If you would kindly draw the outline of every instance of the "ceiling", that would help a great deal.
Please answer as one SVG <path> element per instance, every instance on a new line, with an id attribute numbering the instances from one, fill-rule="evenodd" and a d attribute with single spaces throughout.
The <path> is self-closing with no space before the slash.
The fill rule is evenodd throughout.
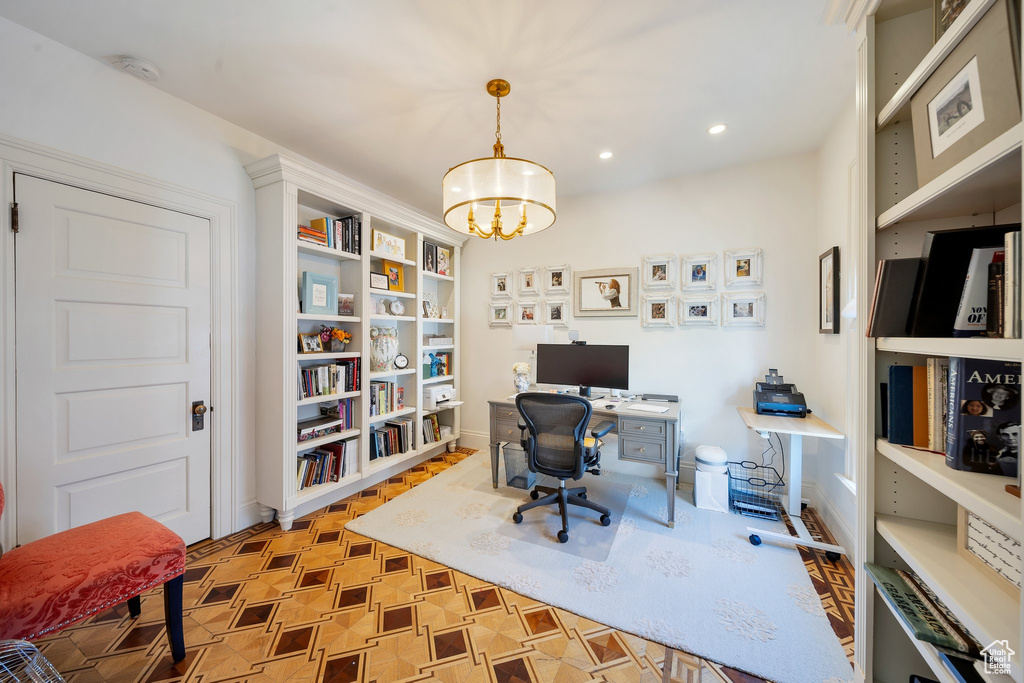
<path id="1" fill-rule="evenodd" d="M 502 102 L 502 134 L 508 155 L 533 159 L 554 171 L 560 196 L 611 190 L 693 172 L 817 149 L 841 107 L 853 101 L 854 41 L 843 27 L 821 25 L 824 0 L 309 0 L 287 2 L 283 0 L 0 0 L 0 15 L 99 60 L 127 53 L 150 60 L 161 70 L 160 89 L 434 215 L 440 214 L 441 178 L 448 168 L 467 159 L 490 155 L 494 134 L 494 102 L 483 86 L 495 76 L 511 81 L 511 94 Z M 730 126 L 722 136 L 707 136 L 706 127 L 721 120 Z M 615 152 L 611 160 L 597 159 L 604 149 Z"/>

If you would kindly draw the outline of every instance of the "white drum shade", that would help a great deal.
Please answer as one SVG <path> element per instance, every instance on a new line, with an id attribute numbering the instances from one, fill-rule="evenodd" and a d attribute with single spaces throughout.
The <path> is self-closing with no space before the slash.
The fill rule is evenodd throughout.
<path id="1" fill-rule="evenodd" d="M 449 170 L 442 181 L 444 221 L 449 228 L 464 234 L 470 234 L 468 216 L 473 211 L 475 221 L 483 232 L 490 232 L 496 204 L 500 200 L 502 231 L 506 234 L 513 232 L 519 223 L 525 205 L 527 222 L 522 235 L 537 233 L 551 226 L 556 221 L 555 190 L 555 178 L 549 170 L 528 160 L 505 157 L 490 157 L 465 162 Z"/>

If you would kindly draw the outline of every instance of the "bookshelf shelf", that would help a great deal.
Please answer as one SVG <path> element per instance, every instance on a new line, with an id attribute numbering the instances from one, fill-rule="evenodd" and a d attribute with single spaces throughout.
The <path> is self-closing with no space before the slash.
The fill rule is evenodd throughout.
<path id="1" fill-rule="evenodd" d="M 453 343 L 448 345 L 427 345 L 423 346 L 423 351 L 427 352 L 439 350 L 452 350 L 455 348 Z"/>
<path id="2" fill-rule="evenodd" d="M 320 446 L 345 440 L 360 435 L 360 429 L 350 429 L 330 434 L 321 437 L 300 442 L 297 442 L 296 452 L 300 452 L 312 449 Z"/>
<path id="3" fill-rule="evenodd" d="M 434 279 L 441 281 L 445 281 L 454 282 L 454 276 L 442 275 L 428 271 L 423 271 L 423 275 L 425 278 Z"/>
<path id="4" fill-rule="evenodd" d="M 398 376 L 415 374 L 417 371 L 413 369 L 396 370 L 392 370 L 372 372 L 368 373 L 369 379 L 374 380 Z"/>
<path id="5" fill-rule="evenodd" d="M 428 447 L 423 449 L 415 449 L 396 455 L 379 457 L 369 462 L 366 468 L 367 475 L 371 474 L 376 471 L 384 469 L 403 462 L 407 461 L 429 449 Z M 430 448 L 440 444 L 429 444 Z"/>
<path id="6" fill-rule="evenodd" d="M 401 321 L 413 322 L 417 319 L 413 316 L 401 316 L 386 314 L 374 313 L 369 316 L 371 320 Z"/>
<path id="7" fill-rule="evenodd" d="M 892 614 L 894 619 L 907 636 L 931 670 L 936 679 L 942 683 L 956 683 L 956 679 L 949 674 L 941 660 L 936 648 L 929 643 L 918 639 L 903 620 L 895 607 L 882 594 L 877 587 L 875 589 L 879 596 L 879 602 L 887 606 Z"/>
<path id="8" fill-rule="evenodd" d="M 921 578 L 984 646 L 998 639 L 1008 639 L 1012 644 L 1020 641 L 1020 625 L 1019 602 L 985 574 L 956 552 L 956 526 L 880 514 L 876 518 L 877 532 L 893 549 Z M 1013 677 L 1019 681 L 1021 672 L 1021 656 L 1019 651 L 1011 659 Z"/>
<path id="9" fill-rule="evenodd" d="M 314 499 L 358 481 L 364 476 L 359 472 L 349 473 L 349 474 L 335 482 L 327 482 L 318 485 L 300 489 L 297 494 L 297 498 L 299 502 Z"/>
<path id="10" fill-rule="evenodd" d="M 323 321 L 346 323 L 358 323 L 362 320 L 357 316 L 325 315 L 327 314 L 310 314 L 300 313 L 296 315 L 298 320 Z"/>
<path id="11" fill-rule="evenodd" d="M 444 375 L 422 379 L 422 383 L 425 385 L 434 384 L 454 380 L 454 374 L 450 374 L 448 375 Z"/>
<path id="12" fill-rule="evenodd" d="M 1021 159 L 1022 123 L 1012 128 L 878 216 L 876 229 L 883 230 L 903 221 L 917 221 L 954 216 L 968 216 L 981 213 L 991 213 L 1021 202 Z"/>
<path id="13" fill-rule="evenodd" d="M 928 356 L 943 356 L 998 360 L 1019 360 L 1024 349 L 1024 341 L 1017 339 L 985 338 L 981 337 L 967 338 L 884 337 L 883 337 L 876 339 L 876 349 L 880 351 L 898 352 Z"/>
<path id="14" fill-rule="evenodd" d="M 297 406 L 312 405 L 320 403 L 340 400 L 357 397 L 361 395 L 361 391 L 351 391 L 349 392 L 338 393 L 327 395 L 312 396 L 304 399 L 297 400 Z"/>
<path id="15" fill-rule="evenodd" d="M 447 324 L 454 323 L 456 320 L 449 318 L 433 318 L 421 317 L 422 322 L 427 323 L 436 323 Z"/>
<path id="16" fill-rule="evenodd" d="M 376 296 L 402 298 L 415 298 L 416 294 L 412 292 L 370 289 L 370 294 Z"/>
<path id="17" fill-rule="evenodd" d="M 958 471 L 946 466 L 943 454 L 917 450 L 893 444 L 879 437 L 875 444 L 878 452 L 936 490 L 1016 539 L 1024 542 L 1024 527 L 1020 515 L 1021 500 L 1005 491 L 1004 486 L 1012 481 L 1010 478 L 978 473 Z"/>
<path id="18" fill-rule="evenodd" d="M 330 360 L 359 358 L 362 355 L 358 352 L 325 352 L 321 353 L 296 353 L 298 361 Z"/>
<path id="19" fill-rule="evenodd" d="M 413 266 L 417 265 L 415 261 L 395 256 L 373 251 L 369 251 L 369 257 L 376 259 L 388 260 L 405 265 Z"/>
<path id="20" fill-rule="evenodd" d="M 414 406 L 409 406 L 401 409 L 378 415 L 369 416 L 369 421 L 371 424 L 378 423 L 393 419 L 397 417 L 411 414 L 416 412 L 417 408 Z"/>
<path id="21" fill-rule="evenodd" d="M 361 261 L 361 256 L 358 254 L 354 254 L 337 249 L 330 248 L 309 242 L 297 240 L 297 252 L 341 260 Z"/>

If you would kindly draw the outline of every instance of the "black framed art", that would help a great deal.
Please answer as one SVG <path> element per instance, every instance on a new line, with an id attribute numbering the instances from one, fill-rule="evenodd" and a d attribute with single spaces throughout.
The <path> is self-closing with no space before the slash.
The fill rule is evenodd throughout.
<path id="1" fill-rule="evenodd" d="M 839 291 L 840 271 L 839 246 L 830 249 L 819 256 L 819 332 L 823 334 L 838 334 L 840 330 L 839 319 Z"/>

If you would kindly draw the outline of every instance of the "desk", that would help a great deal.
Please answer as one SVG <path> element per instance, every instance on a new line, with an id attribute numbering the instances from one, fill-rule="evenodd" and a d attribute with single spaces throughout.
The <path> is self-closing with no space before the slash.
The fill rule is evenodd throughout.
<path id="1" fill-rule="evenodd" d="M 616 433 L 619 437 L 618 459 L 627 461 L 659 465 L 664 467 L 667 491 L 667 518 L 669 528 L 674 527 L 674 514 L 675 492 L 678 475 L 679 445 L 681 441 L 681 423 L 679 413 L 679 403 L 663 402 L 624 401 L 612 409 L 595 407 L 606 404 L 604 398 L 594 402 L 590 429 L 606 419 L 616 423 L 611 433 Z M 498 488 L 499 453 L 501 443 L 511 441 L 518 442 L 520 435 L 518 424 L 520 416 L 513 398 L 506 397 L 489 401 L 490 415 L 490 449 L 493 488 Z M 630 410 L 627 406 L 648 404 L 668 408 L 664 413 Z"/>
<path id="2" fill-rule="evenodd" d="M 844 435 L 811 413 L 805 418 L 783 417 L 757 414 L 754 409 L 746 407 L 738 407 L 737 410 L 747 427 L 754 430 L 772 432 L 790 435 L 790 452 L 788 501 L 785 507 L 797 533 L 795 537 L 785 533 L 761 530 L 748 526 L 747 531 L 758 537 L 784 541 L 811 548 L 821 549 L 829 553 L 845 554 L 845 550 L 840 546 L 823 543 L 813 540 L 801 519 L 802 461 L 802 440 L 804 436 L 837 439 L 843 439 Z"/>

